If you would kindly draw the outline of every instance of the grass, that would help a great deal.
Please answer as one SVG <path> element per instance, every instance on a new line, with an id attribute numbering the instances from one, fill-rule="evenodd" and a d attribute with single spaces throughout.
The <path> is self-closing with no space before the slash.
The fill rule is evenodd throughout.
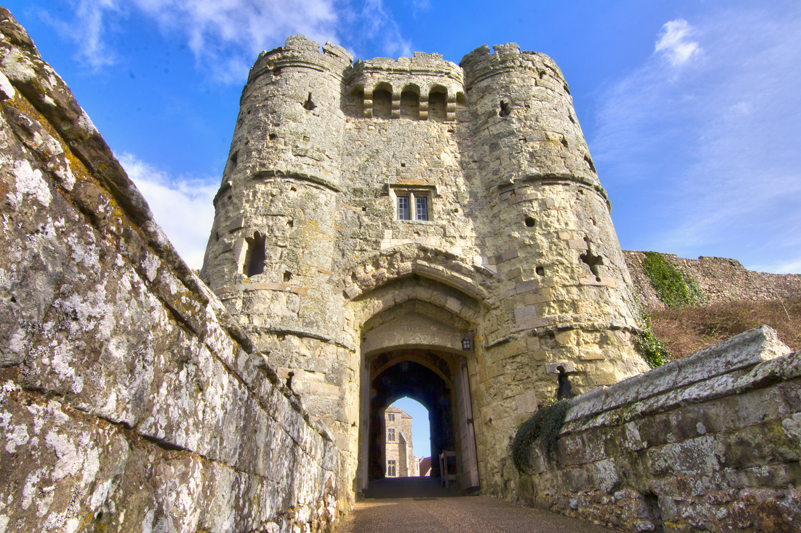
<path id="1" fill-rule="evenodd" d="M 670 359 L 675 360 L 722 341 L 730 337 L 766 324 L 777 331 L 781 340 L 795 351 L 801 350 L 801 298 L 789 300 L 721 302 L 693 307 L 686 307 L 662 309 L 647 309 L 654 335 L 671 351 Z"/>

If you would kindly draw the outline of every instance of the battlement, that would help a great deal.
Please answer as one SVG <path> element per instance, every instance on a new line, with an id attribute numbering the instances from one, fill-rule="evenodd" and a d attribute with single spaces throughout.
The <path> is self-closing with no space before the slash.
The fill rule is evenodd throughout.
<path id="1" fill-rule="evenodd" d="M 560 69 L 550 57 L 542 53 L 529 51 L 521 51 L 517 43 L 508 43 L 506 44 L 493 46 L 494 54 L 486 44 L 482 46 L 464 56 L 460 63 L 465 75 L 465 87 L 468 88 L 489 78 L 505 73 L 517 73 L 528 71 L 541 81 L 536 84 L 561 92 L 569 93 L 569 89 Z"/>
<path id="2" fill-rule="evenodd" d="M 346 99 L 352 109 L 351 116 L 370 118 L 409 118 L 423 120 L 454 121 L 457 100 L 464 100 L 464 91 L 462 69 L 453 63 L 442 59 L 442 55 L 416 52 L 413 58 L 401 57 L 397 61 L 386 58 L 377 58 L 365 61 L 356 61 L 347 74 Z"/>
<path id="3" fill-rule="evenodd" d="M 275 75 L 279 75 L 282 68 L 304 68 L 331 73 L 341 79 L 344 71 L 352 63 L 353 57 L 343 47 L 326 42 L 322 47 L 316 42 L 308 39 L 303 35 L 294 35 L 287 38 L 285 45 L 269 51 L 263 51 L 251 68 L 248 79 L 248 83 L 269 72 Z"/>

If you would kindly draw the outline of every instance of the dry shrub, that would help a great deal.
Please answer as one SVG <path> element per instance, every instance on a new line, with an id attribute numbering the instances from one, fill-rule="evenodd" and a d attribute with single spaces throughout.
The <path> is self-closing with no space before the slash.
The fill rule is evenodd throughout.
<path id="1" fill-rule="evenodd" d="M 650 308 L 647 312 L 650 316 L 653 332 L 671 351 L 673 360 L 678 359 L 738 334 L 763 325 L 768 325 L 777 331 L 780 339 L 794 350 L 801 350 L 801 298 L 790 300 L 721 302 L 697 307 L 688 307 L 659 310 Z"/>

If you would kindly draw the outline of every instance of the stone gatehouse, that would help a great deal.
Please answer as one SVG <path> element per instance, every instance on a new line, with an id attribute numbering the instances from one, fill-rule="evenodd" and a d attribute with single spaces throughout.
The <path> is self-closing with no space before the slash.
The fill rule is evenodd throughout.
<path id="1" fill-rule="evenodd" d="M 557 65 L 544 54 L 520 51 L 516 44 L 478 48 L 456 65 L 435 54 L 416 53 L 413 58 L 356 61 L 342 48 L 293 36 L 280 48 L 261 54 L 250 72 L 221 185 L 214 202 L 216 214 L 201 275 L 243 328 L 316 418 L 333 432 L 357 492 L 385 471 L 379 447 L 383 410 L 402 395 L 418 400 L 429 409 L 432 419 L 433 476 L 440 474 L 436 457 L 443 451 L 456 451 L 461 488 L 475 488 L 499 475 L 500 460 L 516 427 L 540 406 L 555 401 L 560 378 L 576 395 L 640 373 L 648 368 L 633 349 L 631 339 L 637 324 L 629 276 L 610 217 L 610 207 L 575 115 L 568 87 Z"/>
<path id="2" fill-rule="evenodd" d="M 382 414 L 398 397 L 411 396 L 429 408 L 433 450 L 455 453 L 460 486 L 634 531 L 795 531 L 801 518 L 801 351 L 794 354 L 764 327 L 645 374 L 630 342 L 636 323 L 627 271 L 611 226 L 605 193 L 598 183 L 560 72 L 548 58 L 509 45 L 475 50 L 458 67 L 433 55 L 352 63 L 341 48 L 292 37 L 285 47 L 262 55 L 251 73 L 220 194 L 203 274 L 214 292 L 183 262 L 154 220 L 146 203 L 73 95 L 8 11 L 0 7 L 0 384 L 0 531 L 269 531 L 331 531 L 369 479 L 384 474 L 380 448 Z M 532 446 L 523 471 L 511 463 L 509 441 L 521 423 L 568 385 L 574 394 L 558 441 L 559 459 L 553 462 Z M 724 289 L 718 279 L 752 275 L 701 260 L 705 286 Z M 782 280 L 797 292 L 799 277 Z"/>

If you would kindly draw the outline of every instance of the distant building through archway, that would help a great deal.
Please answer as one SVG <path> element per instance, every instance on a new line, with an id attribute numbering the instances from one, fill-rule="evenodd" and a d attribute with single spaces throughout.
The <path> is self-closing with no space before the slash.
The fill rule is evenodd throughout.
<path id="1" fill-rule="evenodd" d="M 384 413 L 384 418 L 386 430 L 384 435 L 385 473 L 386 477 L 418 477 L 420 459 L 414 455 L 412 416 L 394 405 L 387 408 Z"/>

